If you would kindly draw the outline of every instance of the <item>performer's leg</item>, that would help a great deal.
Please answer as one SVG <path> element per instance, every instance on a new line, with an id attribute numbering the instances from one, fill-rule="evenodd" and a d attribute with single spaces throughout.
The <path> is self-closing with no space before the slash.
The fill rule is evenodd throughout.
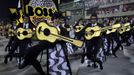
<path id="1" fill-rule="evenodd" d="M 117 45 L 113 50 L 112 54 L 116 57 L 117 57 L 116 53 L 122 45 L 121 44 L 121 40 L 120 42 L 119 37 L 115 37 L 114 39 L 117 44 Z"/>
<path id="2" fill-rule="evenodd" d="M 38 73 L 39 71 L 40 75 L 46 75 L 46 74 L 43 70 L 41 66 L 40 62 L 35 59 L 35 60 L 31 62 L 31 64 L 37 71 Z"/>
<path id="3" fill-rule="evenodd" d="M 106 52 L 107 57 L 109 54 L 110 56 L 110 51 L 111 41 L 110 37 L 107 37 L 107 48 L 108 48 Z"/>
<path id="4" fill-rule="evenodd" d="M 22 69 L 28 65 L 32 65 L 41 75 L 46 75 L 45 72 L 43 72 L 41 65 L 39 62 L 38 60 L 37 62 L 37 58 L 41 51 L 42 51 L 46 48 L 50 48 L 47 46 L 51 46 L 49 44 L 45 45 L 44 43 L 40 43 L 36 45 L 28 48 L 25 50 L 24 56 L 24 60 L 22 64 L 20 64 L 18 68 L 21 69 Z"/>
<path id="5" fill-rule="evenodd" d="M 92 41 L 86 41 L 86 50 L 85 55 L 84 55 L 82 60 L 84 60 L 84 57 L 87 56 L 87 59 L 92 61 L 94 61 L 90 59 L 93 57 L 93 43 L 90 42 Z M 88 66 L 90 66 L 90 63 L 88 63 Z"/>
<path id="6" fill-rule="evenodd" d="M 132 44 L 129 42 L 130 36 L 131 38 L 131 33 L 129 31 L 127 32 L 126 33 L 126 46 L 130 46 Z"/>
<path id="7" fill-rule="evenodd" d="M 10 49 L 15 37 L 10 37 L 9 41 L 6 47 L 5 46 L 5 51 L 10 51 Z"/>
<path id="8" fill-rule="evenodd" d="M 18 41 L 14 41 L 14 42 L 11 46 L 11 50 L 9 52 L 5 57 L 4 62 L 6 65 L 8 63 L 8 59 L 9 57 L 12 58 L 12 55 L 15 51 L 15 49 L 16 51 L 19 45 L 19 42 Z"/>
<path id="9" fill-rule="evenodd" d="M 92 60 L 93 60 L 98 63 L 101 70 L 103 69 L 102 62 L 98 57 L 97 59 L 97 55 L 100 51 L 101 46 L 102 48 L 102 41 L 103 40 L 100 39 L 96 40 L 95 44 L 96 43 L 94 46 L 94 51 L 93 52 L 94 56 Z M 101 56 L 100 58 L 102 58 Z"/>

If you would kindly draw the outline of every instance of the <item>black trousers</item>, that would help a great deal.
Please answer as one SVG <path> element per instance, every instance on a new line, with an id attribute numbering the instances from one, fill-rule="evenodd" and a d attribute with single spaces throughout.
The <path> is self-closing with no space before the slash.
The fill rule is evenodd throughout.
<path id="1" fill-rule="evenodd" d="M 107 36 L 106 34 L 107 42 L 107 49 L 106 53 L 108 53 L 109 55 L 110 51 L 110 47 L 112 46 L 112 51 L 113 49 L 113 42 L 114 44 L 112 37 L 111 33 L 110 35 L 109 33 Z"/>
<path id="2" fill-rule="evenodd" d="M 5 57 L 5 58 L 4 62 L 7 63 L 8 62 L 8 58 L 10 58 L 11 61 L 12 59 L 12 57 L 18 57 L 19 59 L 19 64 L 21 61 L 21 59 L 24 55 L 24 53 L 27 47 L 28 47 L 29 41 L 30 40 L 21 40 L 21 41 L 16 37 L 11 45 L 11 50 L 10 48 L 9 52 Z M 17 53 L 14 52 L 18 49 L 19 46 L 19 52 Z"/>
<path id="3" fill-rule="evenodd" d="M 11 46 L 13 43 L 15 39 L 15 36 L 11 36 L 7 45 L 5 48 L 5 51 L 10 51 L 11 47 Z"/>
<path id="4" fill-rule="evenodd" d="M 124 32 L 122 35 L 123 42 L 127 44 L 130 44 L 129 40 L 131 36 L 131 31 L 126 31 L 128 32 Z"/>
<path id="5" fill-rule="evenodd" d="M 100 64 L 101 62 L 101 60 L 97 58 L 97 55 L 99 51 L 102 46 L 102 41 L 101 37 L 97 37 L 90 40 L 87 40 L 86 43 L 87 50 L 85 56 L 86 54 L 87 58 L 95 63 L 96 62 Z"/>
<path id="6" fill-rule="evenodd" d="M 40 53 L 41 52 L 45 49 L 52 48 L 54 47 L 54 44 L 52 44 L 46 41 L 40 41 L 42 42 L 38 42 L 40 43 L 36 45 L 28 48 L 25 50 L 24 57 L 24 61 L 21 68 L 19 69 L 22 69 L 28 65 L 32 65 L 36 70 L 36 71 L 40 73 L 40 75 L 46 75 L 46 74 L 43 70 L 40 63 L 37 59 L 37 58 Z"/>
<path id="7" fill-rule="evenodd" d="M 23 66 L 25 63 L 25 66 L 23 68 L 28 65 L 32 65 L 36 70 L 36 71 L 40 73 L 40 75 L 46 75 L 42 68 L 40 63 L 37 59 L 37 58 L 40 53 L 40 52 L 44 50 L 44 48 L 45 47 L 41 46 L 41 44 L 39 44 L 32 47 L 28 48 L 27 48 L 25 52 Z"/>
<path id="8" fill-rule="evenodd" d="M 131 35 L 134 42 L 134 29 L 131 30 Z"/>
<path id="9" fill-rule="evenodd" d="M 121 46 L 123 48 L 121 41 L 119 38 L 120 38 L 119 33 L 115 33 L 117 32 L 113 33 L 112 34 L 112 38 L 116 43 L 117 44 L 113 50 L 112 49 L 113 53 L 112 54 L 116 57 L 117 57 L 116 53 L 119 49 Z"/>

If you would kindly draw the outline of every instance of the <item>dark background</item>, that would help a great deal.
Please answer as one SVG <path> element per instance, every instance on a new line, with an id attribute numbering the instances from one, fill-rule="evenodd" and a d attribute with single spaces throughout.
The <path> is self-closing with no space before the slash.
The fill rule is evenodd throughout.
<path id="1" fill-rule="evenodd" d="M 10 18 L 10 13 L 9 8 L 14 7 L 12 8 L 16 8 L 18 4 L 18 1 L 20 0 L 0 0 L 0 20 L 6 20 Z M 74 0 L 61 0 L 61 3 L 64 3 L 69 2 Z M 28 2 L 30 0 L 24 0 L 24 2 Z"/>
<path id="2" fill-rule="evenodd" d="M 9 8 L 12 7 L 17 7 L 18 1 L 19 0 L 1 0 L 0 3 L 0 20 L 9 18 L 10 13 Z"/>

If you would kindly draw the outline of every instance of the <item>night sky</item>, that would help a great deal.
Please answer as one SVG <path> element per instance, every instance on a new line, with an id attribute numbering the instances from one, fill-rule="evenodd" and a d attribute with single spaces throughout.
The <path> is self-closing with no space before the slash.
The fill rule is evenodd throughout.
<path id="1" fill-rule="evenodd" d="M 0 19 L 10 18 L 9 17 L 10 12 L 9 9 L 11 7 L 16 7 L 18 3 L 18 0 L 0 0 Z"/>
<path id="2" fill-rule="evenodd" d="M 12 7 L 17 7 L 18 1 L 20 0 L 0 0 L 0 20 L 3 19 L 1 20 L 8 18 L 9 18 L 10 13 L 9 8 Z M 74 1 L 72 0 L 61 0 L 61 3 L 65 3 L 70 1 Z M 30 1 L 28 0 L 23 0 L 26 1 Z"/>

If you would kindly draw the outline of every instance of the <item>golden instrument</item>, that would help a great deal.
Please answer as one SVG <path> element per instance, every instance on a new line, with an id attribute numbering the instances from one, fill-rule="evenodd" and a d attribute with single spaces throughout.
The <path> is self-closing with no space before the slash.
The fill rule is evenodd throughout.
<path id="1" fill-rule="evenodd" d="M 82 25 L 78 25 L 80 26 L 75 26 L 75 32 L 79 32 L 85 27 Z"/>
<path id="2" fill-rule="evenodd" d="M 70 43 L 79 47 L 82 47 L 83 43 L 83 41 L 77 40 L 62 36 L 63 35 L 59 35 L 59 32 L 57 28 L 53 26 L 51 26 L 44 22 L 40 22 L 37 27 L 36 30 L 36 34 L 38 39 L 41 40 L 45 40 L 50 42 L 53 43 L 57 40 L 62 40 Z"/>
<path id="3" fill-rule="evenodd" d="M 118 28 L 121 27 L 121 24 L 115 24 L 111 26 L 112 27 L 106 30 L 106 34 L 109 34 L 117 31 Z"/>
<path id="4" fill-rule="evenodd" d="M 131 30 L 131 28 L 130 23 L 124 23 L 126 24 L 122 24 L 124 25 L 120 27 L 118 31 L 120 34 L 124 34 L 123 33 Z"/>
<path id="5" fill-rule="evenodd" d="M 114 24 L 116 25 L 104 27 L 102 28 L 98 26 L 92 27 L 87 27 L 85 31 L 85 38 L 88 40 L 93 39 L 91 38 L 97 37 L 101 35 L 101 32 L 106 31 L 106 34 L 109 34 L 116 31 L 119 26 L 120 28 L 120 24 Z"/>
<path id="6" fill-rule="evenodd" d="M 130 23 L 127 23 L 123 25 L 126 27 L 126 31 L 130 31 L 131 29 Z"/>
<path id="7" fill-rule="evenodd" d="M 20 15 L 19 22 L 22 23 L 23 23 L 23 11 L 21 10 L 19 11 Z"/>
<path id="8" fill-rule="evenodd" d="M 32 38 L 32 34 L 33 36 L 32 32 L 33 33 L 31 29 L 18 28 L 17 31 L 13 30 L 14 29 L 9 29 L 8 34 L 9 32 L 9 36 L 13 36 L 16 35 L 18 39 L 22 40 L 26 38 Z"/>
<path id="9" fill-rule="evenodd" d="M 31 38 L 33 34 L 31 33 L 33 33 L 31 29 L 18 28 L 17 31 L 17 38 L 21 40 L 22 40 L 26 38 Z"/>
<path id="10" fill-rule="evenodd" d="M 97 37 L 101 35 L 101 28 L 98 26 L 94 26 L 96 27 L 90 27 L 86 28 L 85 33 L 85 38 L 88 40 L 92 39 L 93 37 Z"/>

